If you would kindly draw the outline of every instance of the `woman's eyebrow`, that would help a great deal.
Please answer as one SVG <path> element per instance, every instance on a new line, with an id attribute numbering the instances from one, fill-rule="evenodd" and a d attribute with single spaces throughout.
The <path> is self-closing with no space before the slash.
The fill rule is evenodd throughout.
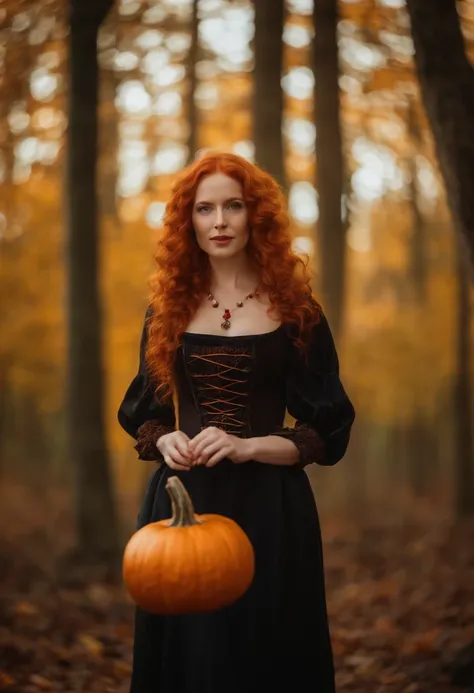
<path id="1" fill-rule="evenodd" d="M 224 204 L 225 204 L 232 201 L 244 201 L 242 197 L 235 196 L 224 200 Z M 196 204 L 205 204 L 210 205 L 214 203 L 212 203 L 205 200 L 200 200 L 195 203 Z"/>

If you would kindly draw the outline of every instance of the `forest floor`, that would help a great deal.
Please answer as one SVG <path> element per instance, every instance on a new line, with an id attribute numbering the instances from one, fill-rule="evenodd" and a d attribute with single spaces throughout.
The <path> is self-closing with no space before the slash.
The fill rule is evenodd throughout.
<path id="1" fill-rule="evenodd" d="M 474 690 L 474 524 L 453 524 L 446 520 L 433 521 L 427 512 L 400 524 L 347 523 L 324 520 L 326 581 L 339 693 L 460 693 Z M 98 573 L 77 569 L 59 577 L 51 548 L 38 520 L 34 533 L 26 534 L 11 517 L 0 544 L 0 691 L 15 693 L 59 692 L 64 693 L 127 693 L 131 668 L 133 607 L 122 586 L 111 585 Z M 2 504 L 0 520 L 6 528 L 5 508 Z"/>

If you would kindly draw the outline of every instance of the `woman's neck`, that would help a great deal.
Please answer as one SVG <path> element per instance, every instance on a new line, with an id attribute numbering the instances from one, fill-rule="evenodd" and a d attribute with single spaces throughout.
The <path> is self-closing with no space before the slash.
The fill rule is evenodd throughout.
<path id="1" fill-rule="evenodd" d="M 240 261 L 235 258 L 221 259 L 210 258 L 211 278 L 211 292 L 214 294 L 246 294 L 252 292 L 257 288 L 258 278 L 256 271 L 250 264 L 247 258 L 242 258 Z"/>

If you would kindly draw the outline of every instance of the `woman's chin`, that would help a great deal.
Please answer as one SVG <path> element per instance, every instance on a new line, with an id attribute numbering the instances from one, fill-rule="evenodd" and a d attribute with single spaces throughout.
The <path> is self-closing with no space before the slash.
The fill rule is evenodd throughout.
<path id="1" fill-rule="evenodd" d="M 238 258 L 244 252 L 244 248 L 236 248 L 231 245 L 224 247 L 214 247 L 206 248 L 205 251 L 210 258 L 227 258 L 225 259 Z"/>

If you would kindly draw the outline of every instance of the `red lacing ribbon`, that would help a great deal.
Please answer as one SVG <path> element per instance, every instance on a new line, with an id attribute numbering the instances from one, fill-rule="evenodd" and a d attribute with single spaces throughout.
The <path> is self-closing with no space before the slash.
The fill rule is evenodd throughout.
<path id="1" fill-rule="evenodd" d="M 243 426 L 246 394 L 239 391 L 235 387 L 248 382 L 248 368 L 244 366 L 229 365 L 221 363 L 219 359 L 226 357 L 252 359 L 251 354 L 246 352 L 228 353 L 219 351 L 204 354 L 192 353 L 193 360 L 219 367 L 216 372 L 208 371 L 201 373 L 190 373 L 196 382 L 199 395 L 198 399 L 206 414 L 207 425 L 223 428 L 229 432 L 238 432 Z"/>

